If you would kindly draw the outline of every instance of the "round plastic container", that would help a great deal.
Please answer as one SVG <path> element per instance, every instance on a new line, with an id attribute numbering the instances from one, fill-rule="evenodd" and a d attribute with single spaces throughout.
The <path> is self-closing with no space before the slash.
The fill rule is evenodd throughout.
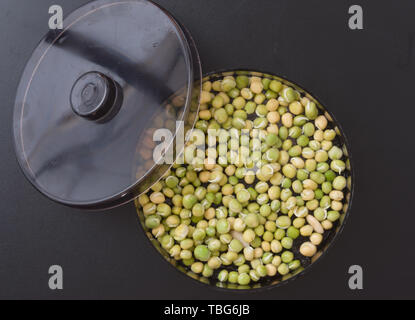
<path id="1" fill-rule="evenodd" d="M 339 133 L 333 144 L 340 147 L 344 153 L 343 160 L 349 164 L 343 174 L 346 178 L 350 177 L 351 181 L 344 190 L 344 198 L 342 201 L 343 206 L 340 219 L 333 224 L 333 228 L 324 233 L 322 242 L 317 247 L 317 252 L 314 256 L 310 258 L 303 256 L 299 253 L 300 244 L 307 239 L 301 236 L 294 241 L 293 245 L 294 259 L 300 259 L 302 267 L 283 276 L 279 275 L 262 277 L 259 281 L 252 282 L 248 285 L 241 285 L 218 281 L 217 277 L 219 269 L 212 276 L 208 278 L 200 274 L 196 274 L 192 272 L 189 266 L 184 265 L 182 261 L 174 259 L 166 249 L 162 247 L 160 243 L 148 228 L 145 227 L 143 210 L 137 201 L 135 202 L 139 219 L 142 227 L 153 245 L 168 263 L 184 274 L 200 283 L 214 286 L 225 289 L 246 290 L 270 288 L 276 286 L 286 283 L 308 272 L 317 260 L 323 257 L 328 249 L 342 230 L 349 215 L 352 202 L 353 188 L 354 183 L 351 157 L 349 152 L 350 148 L 342 129 L 331 112 L 314 96 L 295 83 L 284 78 L 272 74 L 255 71 L 227 70 L 222 72 L 214 73 L 207 75 L 203 78 L 203 82 L 221 80 L 226 76 L 232 76 L 243 75 L 259 77 L 279 81 L 283 84 L 291 87 L 300 93 L 301 97 L 305 97 L 314 102 L 322 113 L 331 120 L 328 127 L 330 129 L 334 129 Z M 227 271 L 235 270 L 235 266 L 226 267 Z M 250 185 L 245 185 L 245 188 L 254 187 L 254 184 Z"/>

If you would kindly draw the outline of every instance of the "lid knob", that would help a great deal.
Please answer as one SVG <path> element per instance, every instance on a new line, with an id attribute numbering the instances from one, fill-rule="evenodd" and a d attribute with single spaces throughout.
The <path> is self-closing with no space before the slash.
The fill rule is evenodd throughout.
<path id="1" fill-rule="evenodd" d="M 101 73 L 93 71 L 86 73 L 76 80 L 72 88 L 70 99 L 72 110 L 79 116 L 91 120 L 97 120 L 102 118 L 111 111 L 119 98 L 121 90 L 118 90 L 118 84 L 113 80 Z"/>

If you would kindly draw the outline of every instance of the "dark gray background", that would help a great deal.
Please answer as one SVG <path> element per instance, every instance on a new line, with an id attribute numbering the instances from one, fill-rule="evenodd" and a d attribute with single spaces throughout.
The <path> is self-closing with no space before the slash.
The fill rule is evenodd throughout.
<path id="1" fill-rule="evenodd" d="M 351 215 L 343 232 L 329 252 L 308 274 L 282 287 L 255 293 L 226 293 L 191 281 L 168 265 L 149 244 L 138 225 L 134 208 L 131 204 L 103 213 L 88 213 L 64 207 L 48 200 L 32 188 L 19 170 L 14 154 L 11 125 L 15 91 L 26 61 L 39 40 L 47 31 L 48 9 L 51 4 L 61 4 L 66 14 L 88 1 L 82 0 L 0 0 L 0 204 L 0 298 L 37 298 L 58 299 L 62 298 L 195 299 L 216 299 L 350 298 L 415 298 L 415 284 L 413 239 L 415 216 L 413 197 L 414 185 L 414 77 L 415 1 L 362 1 L 202 0 L 157 0 L 190 30 L 199 48 L 204 72 L 237 67 L 262 70 L 288 77 L 317 95 L 337 117 L 350 141 L 355 168 L 356 189 Z M 350 291 L 347 285 L 347 270 L 351 264 L 360 264 L 364 270 L 364 291 Z M 59 292 L 48 290 L 48 267 L 59 263 L 64 269 L 64 290 Z M 361 4 L 364 9 L 364 31 L 348 30 L 348 7 L 353 4 Z"/>

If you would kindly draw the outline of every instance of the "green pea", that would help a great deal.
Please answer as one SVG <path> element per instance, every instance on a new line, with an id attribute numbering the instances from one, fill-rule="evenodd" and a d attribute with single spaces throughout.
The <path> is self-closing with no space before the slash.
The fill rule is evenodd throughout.
<path id="1" fill-rule="evenodd" d="M 329 194 L 332 190 L 332 183 L 328 181 L 327 181 L 323 183 L 321 187 L 322 191 L 326 194 Z"/>
<path id="2" fill-rule="evenodd" d="M 322 184 L 326 179 L 324 175 L 324 174 L 321 173 L 317 171 L 315 171 L 310 173 L 310 179 L 317 183 L 318 184 Z"/>
<path id="3" fill-rule="evenodd" d="M 265 277 L 267 275 L 267 271 L 265 266 L 263 265 L 259 265 L 256 267 L 256 271 L 260 277 Z"/>
<path id="4" fill-rule="evenodd" d="M 183 196 L 183 206 L 187 209 L 192 209 L 193 207 L 197 202 L 197 197 L 192 194 L 187 194 Z"/>
<path id="5" fill-rule="evenodd" d="M 260 210 L 259 210 L 261 215 L 265 217 L 268 217 L 271 213 L 271 206 L 267 204 L 263 204 L 260 208 Z"/>
<path id="6" fill-rule="evenodd" d="M 237 209 L 241 210 L 242 208 L 239 204 L 239 203 L 243 203 L 249 201 L 251 196 L 250 192 L 248 190 L 244 189 L 243 189 L 239 191 L 236 196 L 238 201 Z M 235 203 L 232 203 L 232 205 L 235 205 Z"/>
<path id="7" fill-rule="evenodd" d="M 300 231 L 296 228 L 292 226 L 287 229 L 287 236 L 292 239 L 294 239 L 294 240 L 298 238 L 300 234 Z"/>
<path id="8" fill-rule="evenodd" d="M 320 189 L 316 189 L 315 192 L 315 199 L 319 200 L 324 196 L 324 192 Z"/>
<path id="9" fill-rule="evenodd" d="M 221 87 L 222 91 L 228 92 L 229 91 L 236 87 L 236 81 L 232 78 L 226 78 L 221 81 Z"/>
<path id="10" fill-rule="evenodd" d="M 226 207 L 222 206 L 218 208 L 217 207 L 215 211 L 216 213 L 216 218 L 219 219 L 223 219 L 227 217 L 228 216 L 228 212 Z"/>
<path id="11" fill-rule="evenodd" d="M 306 123 L 308 119 L 305 116 L 299 115 L 295 117 L 294 116 L 293 123 L 296 126 L 302 126 Z"/>
<path id="12" fill-rule="evenodd" d="M 282 96 L 288 103 L 290 103 L 296 100 L 298 96 L 297 93 L 290 87 L 286 87 L 288 88 L 283 89 Z"/>
<path id="13" fill-rule="evenodd" d="M 174 188 L 178 185 L 179 181 L 179 179 L 177 177 L 173 176 L 168 176 L 165 181 L 167 186 L 170 188 Z"/>
<path id="14" fill-rule="evenodd" d="M 234 239 L 230 242 L 229 246 L 230 250 L 232 250 L 234 252 L 239 253 L 243 248 L 243 246 L 239 240 L 235 239 Z"/>
<path id="15" fill-rule="evenodd" d="M 283 178 L 282 182 L 281 183 L 282 188 L 288 189 L 289 188 L 292 186 L 292 180 L 288 178 Z"/>
<path id="16" fill-rule="evenodd" d="M 281 258 L 282 262 L 287 263 L 287 264 L 293 261 L 294 257 L 294 254 L 292 252 L 288 251 L 284 251 L 281 255 Z"/>
<path id="17" fill-rule="evenodd" d="M 261 246 L 261 242 L 262 242 L 260 237 L 256 236 L 252 242 L 249 244 L 254 248 L 256 248 Z"/>
<path id="18" fill-rule="evenodd" d="M 262 225 L 258 225 L 254 230 L 257 236 L 262 237 L 263 237 L 263 235 L 265 231 L 264 226 Z"/>
<path id="19" fill-rule="evenodd" d="M 325 177 L 328 182 L 333 182 L 336 176 L 335 172 L 333 170 L 329 170 L 325 172 Z"/>
<path id="20" fill-rule="evenodd" d="M 204 211 L 205 211 L 203 207 L 200 203 L 198 203 L 194 205 L 192 209 L 192 214 L 197 217 L 202 217 L 204 215 Z"/>
<path id="21" fill-rule="evenodd" d="M 275 92 L 277 93 L 281 91 L 282 87 L 282 83 L 281 82 L 276 80 L 272 80 L 269 85 L 269 89 L 270 89 Z"/>
<path id="22" fill-rule="evenodd" d="M 259 224 L 259 222 L 258 215 L 254 213 L 250 213 L 245 217 L 244 221 L 247 226 L 247 227 L 252 228 L 256 228 Z"/>
<path id="23" fill-rule="evenodd" d="M 184 265 L 189 267 L 194 263 L 194 259 L 192 258 L 188 259 L 184 259 L 183 261 Z"/>
<path id="24" fill-rule="evenodd" d="M 245 120 L 241 118 L 235 117 L 237 118 L 233 118 L 232 122 L 232 126 L 237 129 L 239 129 L 239 130 L 244 128 L 245 126 Z"/>
<path id="25" fill-rule="evenodd" d="M 324 131 L 324 139 L 330 141 L 331 141 L 336 137 L 336 133 L 335 130 L 331 129 L 328 129 Z"/>
<path id="26" fill-rule="evenodd" d="M 327 214 L 327 219 L 332 222 L 333 222 L 337 221 L 340 217 L 340 213 L 337 211 L 329 211 Z"/>
<path id="27" fill-rule="evenodd" d="M 280 126 L 279 132 L 279 136 L 282 140 L 286 140 L 288 138 L 289 132 L 288 128 L 287 128 L 283 126 L 281 128 Z"/>
<path id="28" fill-rule="evenodd" d="M 167 218 L 165 221 L 167 226 L 173 228 L 177 227 L 180 223 L 180 219 L 179 216 L 173 215 L 172 215 L 168 217 Z"/>
<path id="29" fill-rule="evenodd" d="M 193 232 L 193 239 L 196 241 L 201 241 L 205 238 L 206 234 L 205 230 L 198 228 Z"/>
<path id="30" fill-rule="evenodd" d="M 197 178 L 197 173 L 193 170 L 188 170 L 186 173 L 186 177 L 189 182 L 194 182 Z"/>
<path id="31" fill-rule="evenodd" d="M 191 218 L 191 223 L 192 221 L 195 225 L 196 224 L 200 221 L 203 220 L 203 216 L 194 216 L 194 214 Z"/>
<path id="32" fill-rule="evenodd" d="M 289 149 L 288 154 L 292 157 L 297 157 L 301 155 L 302 149 L 300 145 L 296 145 Z"/>
<path id="33" fill-rule="evenodd" d="M 323 196 L 323 197 L 320 201 L 320 207 L 324 209 L 326 209 L 330 207 L 331 205 L 331 200 L 329 196 Z"/>
<path id="34" fill-rule="evenodd" d="M 287 201 L 292 195 L 292 191 L 289 189 L 283 189 L 281 192 L 280 197 L 282 201 Z"/>
<path id="35" fill-rule="evenodd" d="M 315 155 L 315 160 L 318 162 L 326 162 L 328 159 L 328 155 L 326 151 L 324 150 L 318 150 Z"/>
<path id="36" fill-rule="evenodd" d="M 283 174 L 288 178 L 292 179 L 293 178 L 296 176 L 297 170 L 292 164 L 286 164 L 282 169 Z"/>
<path id="37" fill-rule="evenodd" d="M 210 202 L 213 202 L 215 198 L 215 197 L 214 193 L 210 192 L 209 191 L 206 195 L 206 199 Z"/>
<path id="38" fill-rule="evenodd" d="M 315 120 L 318 116 L 318 111 L 317 107 L 315 103 L 311 101 L 310 101 L 306 104 L 305 109 L 305 115 L 311 120 Z"/>
<path id="39" fill-rule="evenodd" d="M 279 241 L 283 239 L 284 238 L 286 234 L 285 230 L 284 230 L 280 228 L 279 229 L 278 228 L 274 234 L 275 239 Z"/>
<path id="40" fill-rule="evenodd" d="M 264 129 L 266 128 L 268 124 L 268 120 L 265 118 L 256 118 L 253 122 L 254 128 L 257 129 Z"/>
<path id="41" fill-rule="evenodd" d="M 291 249 L 293 245 L 293 239 L 289 237 L 283 237 L 281 241 L 281 246 L 282 244 L 283 248 L 287 249 Z"/>
<path id="42" fill-rule="evenodd" d="M 267 203 L 268 203 L 269 199 L 269 198 L 268 194 L 262 194 L 258 195 L 258 196 L 256 200 L 259 205 L 261 205 Z"/>
<path id="43" fill-rule="evenodd" d="M 215 120 L 219 123 L 221 124 L 225 123 L 228 119 L 228 115 L 225 109 L 223 108 L 219 108 L 219 109 L 215 111 L 214 116 Z"/>
<path id="44" fill-rule="evenodd" d="M 313 123 L 310 122 L 306 123 L 303 127 L 303 131 L 306 136 L 311 137 L 314 135 L 315 131 L 315 125 L 314 127 Z"/>
<path id="45" fill-rule="evenodd" d="M 302 147 L 306 147 L 307 146 L 309 142 L 309 138 L 305 135 L 301 135 L 297 140 L 297 144 Z"/>
<path id="46" fill-rule="evenodd" d="M 281 116 L 286 113 L 288 112 L 288 111 L 287 107 L 281 106 L 279 106 L 277 110 L 278 112 Z"/>
<path id="47" fill-rule="evenodd" d="M 320 220 L 320 222 L 325 220 L 327 216 L 327 214 L 326 210 L 320 207 L 318 208 L 314 211 L 314 216 L 319 222 Z"/>
<path id="48" fill-rule="evenodd" d="M 255 102 L 251 101 L 248 101 L 245 106 L 245 110 L 247 114 L 253 114 L 255 111 L 257 106 L 256 106 Z"/>
<path id="49" fill-rule="evenodd" d="M 251 276 L 250 278 L 249 274 L 245 273 L 241 273 L 238 277 L 238 283 L 241 285 L 248 285 L 251 281 Z"/>
<path id="50" fill-rule="evenodd" d="M 233 114 L 234 110 L 234 106 L 231 104 L 226 104 L 225 107 L 224 106 L 226 112 L 228 116 L 231 116 Z M 229 117 L 228 120 L 230 120 Z"/>
<path id="51" fill-rule="evenodd" d="M 281 202 L 278 200 L 273 200 L 271 203 L 271 210 L 275 212 L 279 211 L 279 210 L 281 206 Z"/>
<path id="52" fill-rule="evenodd" d="M 255 186 L 255 190 L 259 193 L 265 193 L 268 189 L 269 187 L 267 183 L 263 181 L 258 182 Z"/>
<path id="53" fill-rule="evenodd" d="M 152 229 L 158 227 L 160 224 L 160 218 L 156 215 L 150 215 L 152 216 L 148 216 L 145 221 L 145 225 L 147 228 Z"/>
<path id="54" fill-rule="evenodd" d="M 212 102 L 212 106 L 215 108 L 222 108 L 220 107 L 224 106 L 224 100 L 222 96 L 218 95 L 216 95 Z"/>
<path id="55" fill-rule="evenodd" d="M 210 268 L 206 263 L 203 268 L 202 275 L 205 277 L 211 277 L 213 275 L 214 271 L 212 268 Z"/>
<path id="56" fill-rule="evenodd" d="M 269 88 L 270 82 L 271 84 L 271 79 L 265 78 L 264 78 L 261 80 L 263 85 L 264 90 L 268 90 Z"/>
<path id="57" fill-rule="evenodd" d="M 262 104 L 261 104 L 257 106 L 256 111 L 256 115 L 260 117 L 265 117 L 267 115 L 268 111 L 266 106 Z"/>
<path id="58" fill-rule="evenodd" d="M 232 104 L 236 109 L 240 109 L 244 108 L 245 104 L 246 104 L 246 100 L 242 97 L 238 96 L 240 97 L 235 98 L 232 103 Z"/>
<path id="59" fill-rule="evenodd" d="M 260 277 L 258 273 L 257 274 L 256 270 L 250 270 L 249 274 L 251 278 L 251 280 L 256 282 L 257 281 L 261 278 Z"/>
<path id="60" fill-rule="evenodd" d="M 215 199 L 213 201 L 214 204 L 219 205 L 222 201 L 222 193 L 218 192 L 219 193 L 215 193 Z"/>
<path id="61" fill-rule="evenodd" d="M 278 136 L 274 133 L 270 133 L 266 136 L 266 140 L 265 141 L 268 146 L 273 146 L 277 143 L 278 139 Z"/>
<path id="62" fill-rule="evenodd" d="M 301 136 L 302 131 L 300 127 L 296 126 L 294 126 L 290 128 L 288 132 L 289 136 L 290 137 L 294 139 L 296 139 L 300 136 Z"/>
<path id="63" fill-rule="evenodd" d="M 160 240 L 160 242 L 163 248 L 167 250 L 171 249 L 172 246 L 173 248 L 174 242 L 173 238 L 169 235 L 164 235 Z"/>
<path id="64" fill-rule="evenodd" d="M 276 99 L 278 96 L 278 94 L 271 90 L 267 90 L 265 93 L 265 95 L 266 99 L 270 100 L 271 99 Z"/>
<path id="65" fill-rule="evenodd" d="M 238 272 L 234 271 L 231 271 L 228 276 L 228 281 L 231 283 L 236 283 L 238 282 L 238 278 L 239 276 Z"/>
<path id="66" fill-rule="evenodd" d="M 288 151 L 293 145 L 293 144 L 292 140 L 285 140 L 282 145 L 283 150 Z"/>
<path id="67" fill-rule="evenodd" d="M 236 84 L 237 88 L 242 89 L 246 87 L 248 87 L 249 83 L 249 78 L 246 76 L 237 76 L 236 79 Z"/>
<path id="68" fill-rule="evenodd" d="M 207 236 L 211 237 L 215 236 L 216 232 L 216 231 L 215 227 L 209 226 L 210 227 L 206 228 L 206 232 L 205 230 Z"/>
<path id="69" fill-rule="evenodd" d="M 269 252 L 265 252 L 262 257 L 262 261 L 264 264 L 268 264 L 271 263 L 271 262 L 273 258 L 273 254 Z"/>
<path id="70" fill-rule="evenodd" d="M 251 187 L 247 189 L 250 194 L 250 198 L 251 200 L 255 200 L 256 199 L 258 194 L 256 190 L 253 188 Z M 254 202 L 253 205 L 256 205 Z"/>
<path id="71" fill-rule="evenodd" d="M 318 163 L 316 168 L 318 172 L 325 173 L 329 170 L 329 165 L 327 163 L 323 162 L 319 163 Z"/>
<path id="72" fill-rule="evenodd" d="M 229 207 L 230 211 L 238 213 L 241 212 L 242 208 L 242 206 L 238 200 L 234 199 L 232 199 L 229 203 Z"/>
<path id="73" fill-rule="evenodd" d="M 320 149 L 321 147 L 321 143 L 319 141 L 313 140 L 311 142 L 310 140 L 309 147 L 314 151 L 316 151 Z"/>
<path id="74" fill-rule="evenodd" d="M 195 248 L 194 252 L 195 258 L 199 260 L 204 262 L 209 260 L 211 253 L 207 246 L 203 245 L 199 245 Z"/>
<path id="75" fill-rule="evenodd" d="M 265 153 L 263 159 L 268 161 L 272 163 L 277 162 L 278 156 L 279 158 L 279 153 L 278 149 L 274 148 L 269 148 Z"/>
<path id="76" fill-rule="evenodd" d="M 230 229 L 230 225 L 227 219 L 219 219 L 217 222 L 216 227 L 216 231 L 220 234 L 224 234 L 228 233 Z"/>
<path id="77" fill-rule="evenodd" d="M 335 160 L 339 160 L 341 159 L 343 155 L 343 151 L 338 147 L 337 146 L 333 146 L 328 152 L 328 155 L 330 159 Z"/>
<path id="78" fill-rule="evenodd" d="M 248 119 L 247 118 L 247 113 L 243 110 L 236 110 L 233 115 L 236 118 L 240 118 L 244 120 Z"/>
<path id="79" fill-rule="evenodd" d="M 248 273 L 250 269 L 250 268 L 247 264 L 243 264 L 238 267 L 238 271 L 240 274 L 243 273 Z"/>
<path id="80" fill-rule="evenodd" d="M 342 176 L 337 176 L 333 181 L 333 183 L 332 184 L 334 189 L 338 190 L 342 190 L 346 187 L 347 183 L 346 178 Z"/>
<path id="81" fill-rule="evenodd" d="M 272 232 L 270 231 L 265 231 L 263 235 L 263 237 L 264 241 L 271 242 L 274 238 L 274 236 Z"/>
<path id="82" fill-rule="evenodd" d="M 284 263 L 282 263 L 278 268 L 278 270 L 277 268 L 279 274 L 283 275 L 283 276 L 288 274 L 290 270 L 289 269 L 288 265 Z"/>
<path id="83" fill-rule="evenodd" d="M 345 163 L 341 160 L 333 160 L 330 165 L 330 168 L 337 173 L 340 173 L 344 171 L 346 167 Z"/>
<path id="84" fill-rule="evenodd" d="M 291 224 L 291 219 L 287 216 L 281 216 L 277 218 L 276 223 L 278 227 L 279 228 L 283 229 L 287 229 Z"/>
<path id="85" fill-rule="evenodd" d="M 240 93 L 240 90 L 236 88 L 234 88 L 229 91 L 227 93 L 229 97 L 234 98 L 238 97 Z"/>
<path id="86" fill-rule="evenodd" d="M 200 120 L 196 122 L 195 127 L 195 128 L 204 131 L 202 132 L 206 132 L 208 127 L 208 125 L 207 121 L 203 120 Z"/>
<path id="87" fill-rule="evenodd" d="M 292 188 L 295 193 L 300 194 L 303 190 L 303 185 L 301 181 L 299 180 L 295 180 L 292 184 Z"/>
<path id="88" fill-rule="evenodd" d="M 309 175 L 309 174 L 306 170 L 302 169 L 299 169 L 297 172 L 297 179 L 301 181 L 303 181 L 307 179 L 308 179 Z"/>
<path id="89" fill-rule="evenodd" d="M 291 270 L 295 270 L 299 268 L 300 266 L 301 268 L 301 264 L 300 260 L 294 260 L 289 263 L 288 264 L 289 269 Z"/>
<path id="90" fill-rule="evenodd" d="M 229 274 L 227 270 L 225 269 L 224 269 L 220 271 L 218 275 L 218 280 L 221 282 L 226 282 L 228 279 Z"/>
<path id="91" fill-rule="evenodd" d="M 163 217 L 166 217 L 170 215 L 171 213 L 171 208 L 168 204 L 164 203 L 160 203 L 162 204 L 157 205 L 157 213 Z"/>

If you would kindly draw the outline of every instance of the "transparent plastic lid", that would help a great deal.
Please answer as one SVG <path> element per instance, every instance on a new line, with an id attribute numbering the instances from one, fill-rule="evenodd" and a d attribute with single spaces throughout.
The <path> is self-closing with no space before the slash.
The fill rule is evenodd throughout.
<path id="1" fill-rule="evenodd" d="M 85 209 L 106 209 L 128 202 L 146 190 L 167 171 L 170 165 L 158 163 L 152 152 L 158 143 L 153 141 L 155 131 L 164 127 L 173 133 L 168 141 L 164 140 L 165 150 L 172 147 L 179 126 L 192 128 L 197 112 L 200 89 L 201 68 L 198 54 L 193 41 L 188 33 L 168 12 L 151 2 L 142 0 L 117 1 L 109 0 L 97 0 L 76 10 L 65 19 L 63 30 L 50 32 L 39 44 L 27 64 L 18 88 L 13 121 L 16 152 L 20 164 L 26 176 L 35 187 L 48 197 L 62 204 Z"/>

